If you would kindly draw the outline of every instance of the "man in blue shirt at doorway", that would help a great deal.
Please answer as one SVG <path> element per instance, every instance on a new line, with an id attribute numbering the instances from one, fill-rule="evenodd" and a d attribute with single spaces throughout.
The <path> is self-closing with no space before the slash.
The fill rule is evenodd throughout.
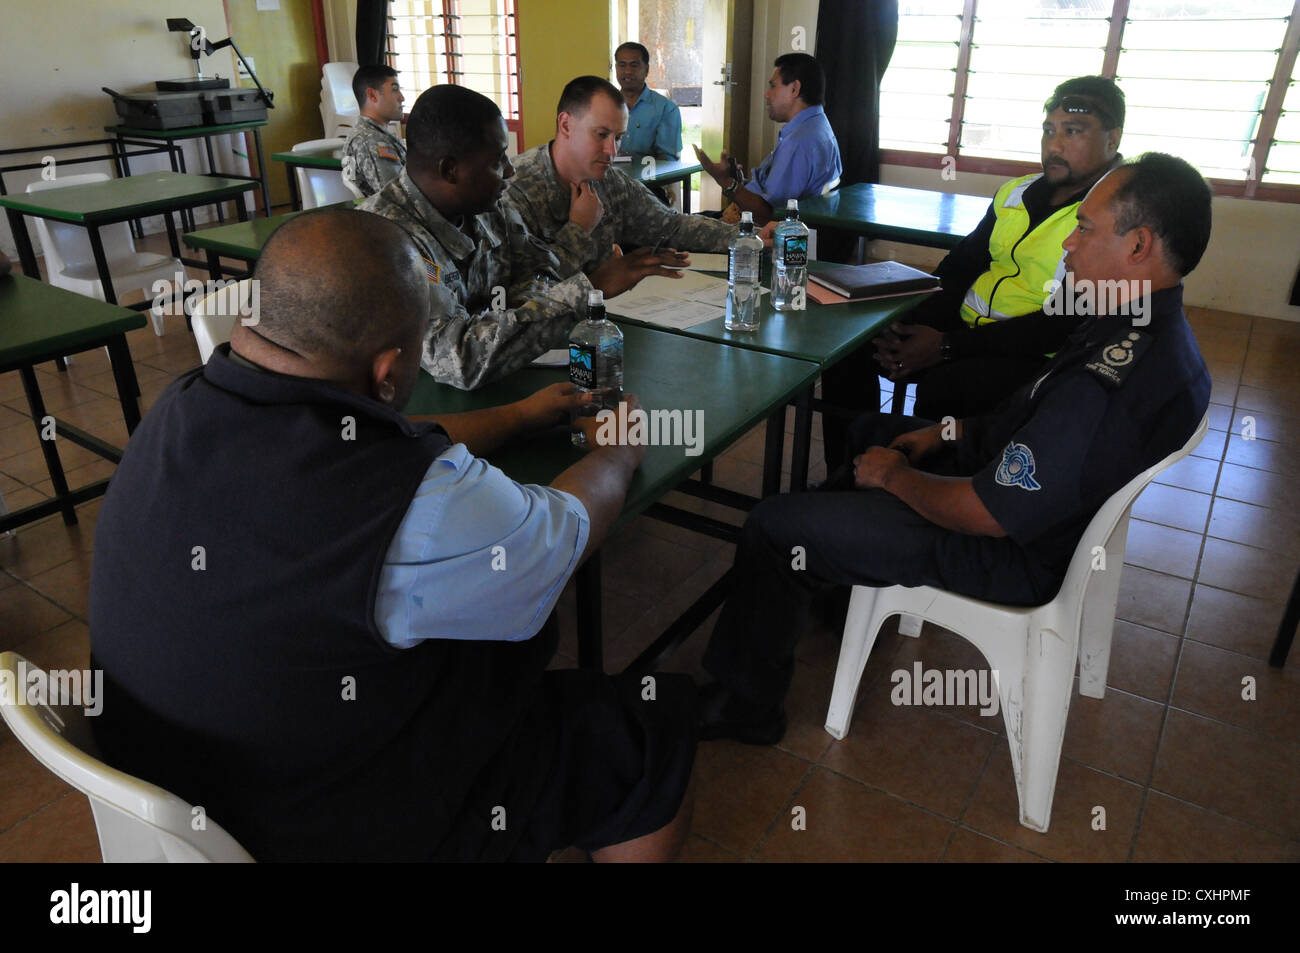
<path id="1" fill-rule="evenodd" d="M 615 70 L 617 81 L 629 111 L 627 130 L 620 141 L 620 152 L 627 154 L 650 155 L 662 158 L 679 159 L 682 147 L 682 127 L 680 111 L 676 103 L 651 89 L 646 82 L 649 65 L 649 52 L 643 44 L 629 41 L 622 44 L 615 50 Z"/>
<path id="2" fill-rule="evenodd" d="M 716 163 L 696 146 L 696 155 L 703 168 L 722 188 L 723 197 L 737 206 L 740 211 L 750 211 L 757 226 L 765 225 L 773 219 L 774 209 L 784 209 L 789 198 L 801 199 L 820 195 L 827 185 L 840 179 L 842 167 L 838 145 L 823 108 L 825 84 L 824 72 L 813 56 L 802 53 L 789 53 L 778 57 L 764 97 L 767 115 L 776 122 L 785 124 L 780 132 L 776 148 L 762 161 L 747 184 L 743 179 L 743 170 L 737 165 L 733 175 L 725 149 Z"/>

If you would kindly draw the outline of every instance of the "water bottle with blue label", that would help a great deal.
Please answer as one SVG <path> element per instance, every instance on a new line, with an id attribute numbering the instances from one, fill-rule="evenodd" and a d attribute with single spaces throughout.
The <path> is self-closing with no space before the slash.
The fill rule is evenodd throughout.
<path id="1" fill-rule="evenodd" d="M 728 292 L 724 325 L 727 330 L 752 331 L 757 329 L 759 325 L 756 305 L 759 292 L 759 272 L 764 242 L 755 234 L 751 213 L 745 210 L 742 214 L 738 236 L 731 242 L 729 254 Z"/>
<path id="2" fill-rule="evenodd" d="M 790 198 L 787 203 L 787 216 L 773 232 L 773 269 L 772 280 L 773 308 L 780 312 L 805 310 L 806 294 L 809 230 L 798 218 L 798 199 Z"/>
<path id="3" fill-rule="evenodd" d="M 616 411 L 622 398 L 623 374 L 623 336 L 621 330 L 607 317 L 601 290 L 593 290 L 588 293 L 588 317 L 576 325 L 571 333 L 569 348 L 569 379 L 581 393 L 592 393 L 596 395 L 592 402 L 575 412 L 575 416 L 594 416 L 600 410 L 606 408 Z M 589 445 L 582 431 L 573 431 L 571 438 L 574 447 L 585 448 Z"/>

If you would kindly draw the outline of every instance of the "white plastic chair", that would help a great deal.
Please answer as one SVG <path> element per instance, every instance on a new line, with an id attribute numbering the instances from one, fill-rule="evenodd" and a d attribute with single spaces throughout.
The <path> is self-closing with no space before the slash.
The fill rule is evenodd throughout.
<path id="1" fill-rule="evenodd" d="M 103 301 L 105 296 L 93 256 L 87 230 L 82 226 L 36 218 L 34 222 L 43 251 L 50 284 Z M 121 222 L 99 228 L 106 258 L 117 294 L 136 289 L 151 293 L 155 281 L 173 282 L 177 273 L 184 274 L 184 267 L 178 259 L 160 254 L 136 251 L 127 222 Z M 31 182 L 26 187 L 27 193 L 110 180 L 106 172 L 59 176 L 56 180 Z M 164 317 L 149 311 L 155 333 L 160 337 L 164 332 Z"/>
<path id="2" fill-rule="evenodd" d="M 346 182 L 340 170 L 314 168 L 297 166 L 295 170 L 303 210 L 322 207 L 362 196 Z M 291 151 L 297 153 L 320 151 L 331 148 L 338 149 L 345 143 L 343 137 L 305 141 L 294 145 Z"/>
<path id="3" fill-rule="evenodd" d="M 210 293 L 195 303 L 191 316 L 191 321 L 202 363 L 206 364 L 215 347 L 230 340 L 236 322 L 242 315 L 240 303 L 249 301 L 253 279 L 243 279 L 234 286 Z"/>
<path id="4" fill-rule="evenodd" d="M 322 72 L 320 109 L 325 134 L 332 137 L 346 136 L 356 124 L 359 117 L 359 107 L 352 89 L 352 80 L 359 66 L 354 62 L 332 62 L 324 65 Z"/>
<path id="5" fill-rule="evenodd" d="M 998 605 L 928 587 L 853 587 L 825 728 L 835 739 L 846 737 L 864 666 L 884 619 L 900 613 L 900 633 L 918 637 L 925 619 L 971 642 L 983 654 L 993 672 L 1006 727 L 1019 802 L 1021 824 L 1044 833 L 1048 828 L 1077 657 L 1081 694 L 1100 699 L 1104 694 L 1131 504 L 1153 477 L 1193 451 L 1209 427 L 1207 414 L 1186 444 L 1123 486 L 1098 510 L 1081 538 L 1056 598 L 1041 607 L 1013 607 Z M 1104 546 L 1104 569 L 1093 570 L 1094 550 Z"/>
<path id="6" fill-rule="evenodd" d="M 91 803 L 104 862 L 169 862 L 174 863 L 253 862 L 253 858 L 210 817 L 204 819 L 204 830 L 193 830 L 193 806 L 163 789 L 108 766 L 99 759 L 85 712 L 77 705 L 24 704 L 7 691 L 0 691 L 0 714 L 17 739 L 51 772 L 86 795 Z M 20 663 L 24 663 L 27 676 L 40 669 L 12 651 L 0 653 L 0 670 L 6 673 L 18 696 L 23 696 L 25 685 L 18 679 Z"/>

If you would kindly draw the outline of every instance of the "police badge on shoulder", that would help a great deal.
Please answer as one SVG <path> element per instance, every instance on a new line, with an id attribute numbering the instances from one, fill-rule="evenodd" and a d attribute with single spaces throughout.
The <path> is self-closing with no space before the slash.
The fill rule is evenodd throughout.
<path id="1" fill-rule="evenodd" d="M 1131 329 L 1125 329 L 1100 348 L 1092 360 L 1085 364 L 1085 368 L 1110 389 L 1116 389 L 1122 386 L 1131 371 L 1153 340 L 1151 335 Z"/>

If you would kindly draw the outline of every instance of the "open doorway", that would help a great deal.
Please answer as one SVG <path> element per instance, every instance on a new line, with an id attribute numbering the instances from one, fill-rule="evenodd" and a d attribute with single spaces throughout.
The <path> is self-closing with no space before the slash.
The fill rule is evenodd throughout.
<path id="1" fill-rule="evenodd" d="M 699 145 L 716 158 L 724 143 L 745 141 L 749 124 L 746 108 L 732 109 L 733 102 L 745 103 L 748 91 L 750 23 L 736 24 L 735 0 L 610 0 L 611 50 L 621 42 L 636 41 L 647 47 L 650 57 L 647 85 L 673 101 L 679 108 L 682 120 L 682 160 L 694 161 L 694 145 Z M 720 194 L 713 180 L 696 173 L 687 184 L 695 193 L 692 208 L 719 208 Z M 744 64 L 736 62 L 738 47 L 743 47 Z"/>

